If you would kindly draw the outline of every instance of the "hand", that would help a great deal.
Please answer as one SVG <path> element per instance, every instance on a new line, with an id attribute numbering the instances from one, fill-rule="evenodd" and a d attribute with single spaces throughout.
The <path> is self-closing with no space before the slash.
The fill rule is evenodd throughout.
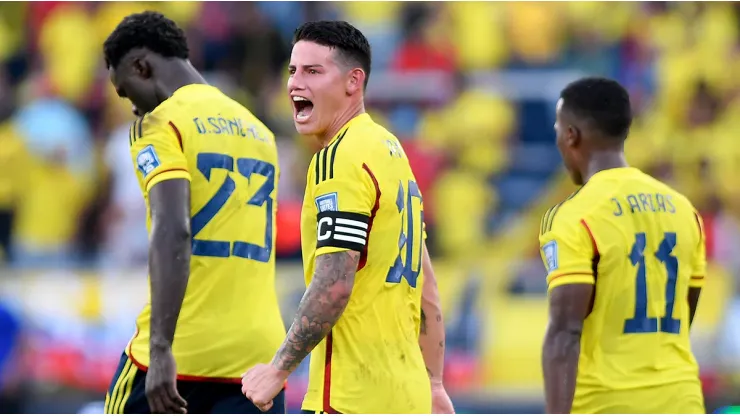
<path id="1" fill-rule="evenodd" d="M 246 372 L 242 377 L 242 393 L 257 407 L 263 412 L 268 411 L 273 405 L 273 400 L 283 388 L 289 372 L 279 370 L 273 366 L 266 364 L 258 364 Z"/>
<path id="2" fill-rule="evenodd" d="M 454 414 L 455 412 L 453 405 L 443 385 L 440 382 L 439 384 L 433 383 L 432 386 L 432 414 Z"/>
<path id="3" fill-rule="evenodd" d="M 152 354 L 145 382 L 145 392 L 151 413 L 162 413 L 167 414 L 178 413 L 182 414 L 186 413 L 187 402 L 178 394 L 176 387 L 176 364 L 170 349 Z"/>

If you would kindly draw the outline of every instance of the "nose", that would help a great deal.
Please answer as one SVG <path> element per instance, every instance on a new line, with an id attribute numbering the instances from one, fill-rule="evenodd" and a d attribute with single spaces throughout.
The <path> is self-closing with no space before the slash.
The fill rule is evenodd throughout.
<path id="1" fill-rule="evenodd" d="M 288 92 L 291 93 L 297 90 L 301 90 L 306 89 L 301 75 L 297 72 L 289 77 L 287 85 Z"/>

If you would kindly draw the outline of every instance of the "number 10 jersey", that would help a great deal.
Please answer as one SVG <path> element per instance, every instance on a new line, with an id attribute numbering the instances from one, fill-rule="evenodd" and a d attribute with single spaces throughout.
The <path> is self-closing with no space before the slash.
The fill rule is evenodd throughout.
<path id="1" fill-rule="evenodd" d="M 314 411 L 369 414 L 390 413 L 431 413 L 430 383 L 419 346 L 420 309 L 423 280 L 421 261 L 424 238 L 423 201 L 408 161 L 397 138 L 365 114 L 361 114 L 345 125 L 327 146 L 314 156 L 309 168 L 301 222 L 302 247 L 306 285 L 312 282 L 316 257 L 348 249 L 362 253 L 352 293 L 346 309 L 330 333 L 312 352 L 308 390 L 303 405 L 304 410 Z"/>
<path id="2" fill-rule="evenodd" d="M 275 258 L 274 254 L 276 202 L 278 172 L 276 147 L 273 134 L 249 111 L 213 87 L 202 84 L 192 84 L 181 88 L 154 110 L 135 122 L 130 131 L 131 154 L 147 207 L 147 226 L 151 230 L 148 192 L 159 182 L 172 179 L 190 180 L 191 198 L 190 206 L 192 246 L 191 269 L 185 296 L 177 324 L 173 348 L 179 378 L 187 380 L 216 379 L 238 383 L 243 372 L 257 363 L 269 362 L 286 334 L 275 292 Z M 138 367 L 145 370 L 149 363 L 150 301 L 136 320 L 136 332 L 126 352 Z"/>

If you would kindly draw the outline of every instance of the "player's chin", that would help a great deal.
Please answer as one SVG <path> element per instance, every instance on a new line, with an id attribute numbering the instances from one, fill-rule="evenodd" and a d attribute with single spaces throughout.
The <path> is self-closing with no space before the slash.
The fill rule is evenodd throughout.
<path id="1" fill-rule="evenodd" d="M 297 132 L 302 135 L 316 135 L 318 132 L 317 126 L 309 120 L 307 121 L 300 121 L 294 118 L 294 125 Z"/>

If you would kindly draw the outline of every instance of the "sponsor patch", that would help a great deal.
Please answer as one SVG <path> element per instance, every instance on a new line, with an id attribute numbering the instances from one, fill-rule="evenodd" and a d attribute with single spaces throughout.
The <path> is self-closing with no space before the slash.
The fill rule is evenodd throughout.
<path id="1" fill-rule="evenodd" d="M 335 192 L 316 197 L 315 202 L 317 209 L 319 213 L 338 210 L 338 202 L 337 193 Z"/>
<path id="2" fill-rule="evenodd" d="M 160 162 L 156 153 L 152 145 L 148 145 L 138 153 L 136 160 L 137 165 L 139 170 L 142 174 L 145 177 L 155 169 L 160 166 Z"/>
<path id="3" fill-rule="evenodd" d="M 558 269 L 558 248 L 557 241 L 553 240 L 545 244 L 542 248 L 544 255 L 546 263 L 547 271 L 549 273 Z"/>

